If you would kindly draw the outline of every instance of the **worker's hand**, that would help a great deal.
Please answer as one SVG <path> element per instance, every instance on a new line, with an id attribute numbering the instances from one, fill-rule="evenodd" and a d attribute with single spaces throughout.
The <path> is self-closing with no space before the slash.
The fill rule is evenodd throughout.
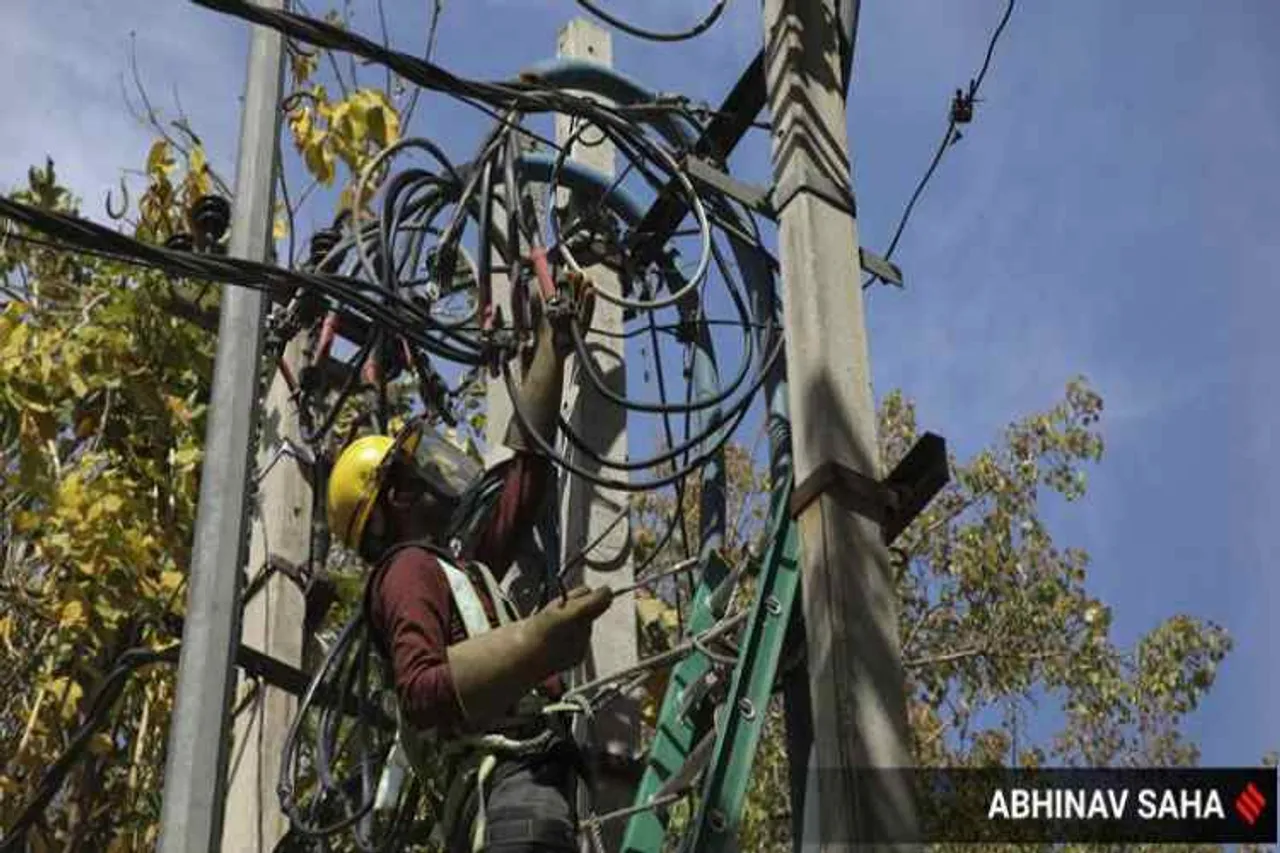
<path id="1" fill-rule="evenodd" d="M 590 642 L 593 622 L 609 608 L 613 598 L 612 591 L 606 587 L 593 590 L 583 586 L 570 591 L 563 599 L 555 600 L 532 617 L 538 621 L 549 665 L 558 673 L 575 667 L 585 658 Z"/>
<path id="2" fill-rule="evenodd" d="M 549 336 L 557 355 L 563 358 L 572 353 L 574 347 L 572 330 L 575 325 L 584 335 L 589 328 L 594 315 L 595 297 L 594 289 L 588 279 L 578 273 L 568 273 L 564 278 L 554 298 L 548 303 L 539 295 L 534 298 L 535 325 L 539 337 Z"/>

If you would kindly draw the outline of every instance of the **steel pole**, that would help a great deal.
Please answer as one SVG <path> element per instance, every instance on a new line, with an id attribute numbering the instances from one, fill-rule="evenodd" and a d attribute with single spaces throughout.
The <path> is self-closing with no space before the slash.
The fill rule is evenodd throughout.
<path id="1" fill-rule="evenodd" d="M 159 845 L 159 853 L 211 853 L 219 848 L 222 832 L 235 652 L 239 639 L 239 599 L 241 569 L 246 556 L 250 462 L 259 410 L 260 357 L 267 300 L 256 290 L 228 287 L 223 296 L 206 437 L 185 620 L 172 723 L 170 727 Z M 251 35 L 229 250 L 232 256 L 261 261 L 267 258 L 271 230 L 284 53 L 280 34 L 255 26 Z M 281 0 L 259 0 L 259 6 L 280 9 Z"/>

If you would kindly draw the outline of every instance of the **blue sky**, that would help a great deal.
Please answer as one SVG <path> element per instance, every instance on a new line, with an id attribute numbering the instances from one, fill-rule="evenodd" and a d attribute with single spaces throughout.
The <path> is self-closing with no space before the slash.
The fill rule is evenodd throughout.
<path id="1" fill-rule="evenodd" d="M 1280 471 L 1271 434 L 1280 411 L 1274 320 L 1280 316 L 1280 205 L 1274 160 L 1280 146 L 1280 54 L 1265 47 L 1280 36 L 1280 8 L 1267 0 L 1022 1 L 999 47 L 975 122 L 945 158 L 897 251 L 909 286 L 870 292 L 868 314 L 876 391 L 900 387 L 918 402 L 921 426 L 943 433 L 962 457 L 974 452 L 1017 416 L 1057 401 L 1068 378 L 1084 373 L 1104 395 L 1107 452 L 1084 503 L 1051 509 L 1057 539 L 1092 553 L 1091 586 L 1115 606 L 1119 639 L 1131 640 L 1172 614 L 1185 611 L 1224 624 L 1238 641 L 1213 694 L 1190 724 L 1209 764 L 1249 763 L 1280 742 L 1280 679 L 1274 676 L 1280 629 L 1270 617 L 1278 589 Z M 95 217 L 120 168 L 140 165 L 149 136 L 124 111 L 119 79 L 127 70 L 130 31 L 137 31 L 141 71 L 157 102 L 171 110 L 175 89 L 222 172 L 232 174 L 247 32 L 239 23 L 175 0 L 11 0 L 0 36 L 0 186 L 21 182 L 27 166 L 50 154 Z M 862 242 L 881 250 L 941 133 L 950 94 L 974 73 L 1005 0 L 899 0 L 863 4 L 850 123 Z M 556 29 L 577 12 L 573 2 L 446 2 L 437 60 L 464 75 L 499 79 L 554 53 Z M 722 24 L 694 44 L 658 47 L 614 35 L 614 64 L 652 88 L 717 102 L 761 41 L 757 3 L 734 3 Z M 435 136 L 462 160 L 484 124 L 428 97 L 414 130 Z M 409 51 L 422 47 L 428 2 L 393 4 L 393 43 Z M 737 174 L 759 183 L 767 178 L 767 141 L 759 134 L 734 160 Z M 689 21 L 682 2 L 632 3 L 657 27 Z"/>

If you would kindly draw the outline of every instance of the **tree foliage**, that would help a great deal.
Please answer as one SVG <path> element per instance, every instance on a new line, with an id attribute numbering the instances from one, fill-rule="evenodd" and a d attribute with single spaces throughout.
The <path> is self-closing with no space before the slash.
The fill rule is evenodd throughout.
<path id="1" fill-rule="evenodd" d="M 179 293 L 159 276 L 112 261 L 72 255 L 24 242 L 17 235 L 5 242 L 0 257 L 8 298 L 0 309 L 0 424 L 4 424 L 0 461 L 0 652 L 6 688 L 0 692 L 0 752 L 9 758 L 0 769 L 0 824 L 8 827 L 46 769 L 85 717 L 95 692 L 120 655 L 132 648 L 159 649 L 176 639 L 168 625 L 180 613 L 191 540 L 211 357 L 210 336 L 170 311 Z M 152 670 L 134 677 L 68 783 L 35 843 L 58 849 L 141 849 L 153 840 L 171 685 L 167 673 Z M 180 219 L 186 194 L 166 191 L 174 168 L 159 146 L 152 149 L 148 195 L 154 203 L 136 233 L 153 240 Z M 32 170 L 21 201 L 72 213 L 77 207 L 49 165 Z"/>
<path id="2" fill-rule="evenodd" d="M 1208 691 L 1232 641 L 1222 627 L 1187 614 L 1174 615 L 1142 637 L 1133 648 L 1119 648 L 1112 636 L 1113 610 L 1087 590 L 1088 554 L 1056 543 L 1042 515 L 1049 501 L 1074 502 L 1085 497 L 1087 468 L 1101 459 L 1103 446 L 1099 425 L 1103 400 L 1082 380 L 1075 380 L 1059 404 L 1012 424 L 996 443 L 966 461 L 951 460 L 952 482 L 899 538 L 891 552 L 899 603 L 899 618 L 914 759 L 921 765 L 941 767 L 1064 766 L 1195 766 L 1199 750 L 1184 736 L 1182 724 Z M 789 851 L 791 811 L 787 807 L 788 764 L 781 701 L 775 697 L 766 722 L 741 829 L 742 849 Z M 730 529 L 722 552 L 732 560 L 751 560 L 763 527 L 765 475 L 745 448 L 731 445 L 727 460 Z M 896 391 L 881 401 L 878 433 L 886 471 L 897 463 L 918 437 L 914 405 Z M 669 588 L 641 610 L 651 628 L 641 634 L 651 652 L 672 641 L 677 593 Z M 676 509 L 675 495 L 641 495 L 635 506 L 644 524 L 638 541 L 653 548 Z M 1056 712 L 1064 719 L 1059 731 L 1048 739 L 1034 737 L 1029 723 Z M 696 532 L 700 491 L 695 483 L 685 496 L 685 515 Z M 665 545 L 673 561 L 683 555 L 678 535 Z M 738 597 L 747 598 L 754 592 L 748 570 Z"/>

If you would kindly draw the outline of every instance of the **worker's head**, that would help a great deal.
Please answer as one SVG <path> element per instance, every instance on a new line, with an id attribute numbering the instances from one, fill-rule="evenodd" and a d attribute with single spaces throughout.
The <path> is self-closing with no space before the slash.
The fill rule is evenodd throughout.
<path id="1" fill-rule="evenodd" d="M 355 440 L 341 453 L 330 475 L 328 489 L 328 517 L 331 534 L 368 561 L 375 562 L 386 549 L 399 542 L 441 537 L 463 493 L 480 473 L 480 468 L 469 456 L 436 434 L 421 419 L 411 422 L 398 436 L 372 435 Z"/>

